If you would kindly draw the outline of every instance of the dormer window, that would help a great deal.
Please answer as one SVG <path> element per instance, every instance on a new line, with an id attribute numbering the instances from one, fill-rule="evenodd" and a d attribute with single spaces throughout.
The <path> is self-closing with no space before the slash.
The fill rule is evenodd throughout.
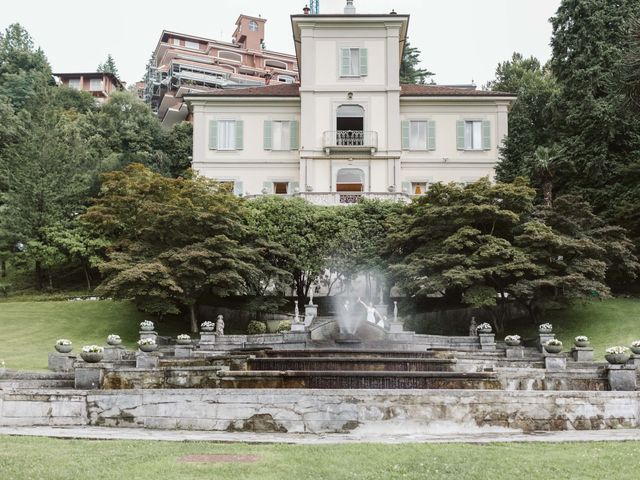
<path id="1" fill-rule="evenodd" d="M 249 29 L 254 32 L 257 32 L 258 30 L 258 24 L 256 21 L 252 20 L 249 23 Z"/>
<path id="2" fill-rule="evenodd" d="M 368 57 L 366 48 L 340 48 L 340 77 L 355 77 L 366 76 L 368 73 Z"/>

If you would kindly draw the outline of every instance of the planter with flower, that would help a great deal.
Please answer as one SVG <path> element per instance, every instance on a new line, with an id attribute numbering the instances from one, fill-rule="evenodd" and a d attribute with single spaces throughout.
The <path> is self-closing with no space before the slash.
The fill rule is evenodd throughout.
<path id="1" fill-rule="evenodd" d="M 518 335 L 509 335 L 504 338 L 506 345 L 513 347 L 518 346 L 519 346 L 521 342 L 521 337 Z"/>
<path id="2" fill-rule="evenodd" d="M 589 339 L 587 336 L 576 336 L 574 340 L 574 343 L 576 347 L 584 348 L 589 347 L 590 344 Z"/>
<path id="3" fill-rule="evenodd" d="M 492 328 L 490 324 L 485 322 L 477 326 L 476 330 L 478 334 L 488 334 L 492 332 Z"/>
<path id="4" fill-rule="evenodd" d="M 551 334 L 553 329 L 553 328 L 552 324 L 548 323 L 544 323 L 544 324 L 539 325 L 538 330 L 540 334 Z"/>
<path id="5" fill-rule="evenodd" d="M 96 363 L 100 362 L 103 358 L 104 354 L 104 348 L 100 346 L 96 345 L 91 345 L 87 346 L 83 346 L 80 355 L 83 360 L 88 363 Z"/>
<path id="6" fill-rule="evenodd" d="M 201 331 L 206 332 L 213 332 L 215 329 L 215 323 L 210 321 L 206 321 L 202 323 L 201 322 L 200 329 Z"/>
<path id="7" fill-rule="evenodd" d="M 137 343 L 139 347 L 140 350 L 147 353 L 155 351 L 157 348 L 157 344 L 155 340 L 151 338 L 143 338 L 145 339 L 140 339 Z"/>
<path id="8" fill-rule="evenodd" d="M 107 343 L 111 346 L 119 346 L 122 344 L 122 340 L 120 336 L 115 334 L 109 334 L 107 338 Z"/>
<path id="9" fill-rule="evenodd" d="M 190 336 L 186 334 L 181 334 L 177 336 L 177 344 L 180 345 L 189 345 L 193 342 Z"/>
<path id="10" fill-rule="evenodd" d="M 54 346 L 56 350 L 60 353 L 69 353 L 73 350 L 73 345 L 71 341 L 67 339 L 58 339 L 55 344 Z"/>
<path id="11" fill-rule="evenodd" d="M 631 351 L 636 355 L 640 355 L 640 340 L 635 340 L 631 345 Z"/>
<path id="12" fill-rule="evenodd" d="M 630 352 L 629 348 L 622 346 L 615 346 L 606 349 L 605 358 L 607 362 L 613 365 L 619 365 L 626 364 L 630 358 Z"/>
<path id="13" fill-rule="evenodd" d="M 140 323 L 140 330 L 142 331 L 149 332 L 154 331 L 154 324 L 151 320 L 145 320 Z"/>
<path id="14" fill-rule="evenodd" d="M 544 344 L 544 348 L 547 353 L 554 354 L 558 354 L 562 352 L 563 346 L 562 342 L 560 340 L 556 339 L 553 339 L 549 340 Z"/>

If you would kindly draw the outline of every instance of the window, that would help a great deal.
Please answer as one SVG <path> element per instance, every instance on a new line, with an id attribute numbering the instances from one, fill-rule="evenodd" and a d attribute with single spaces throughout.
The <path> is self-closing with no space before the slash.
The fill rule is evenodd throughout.
<path id="1" fill-rule="evenodd" d="M 68 80 L 68 87 L 76 90 L 81 90 L 80 78 L 73 78 Z"/>
<path id="2" fill-rule="evenodd" d="M 364 192 L 364 182 L 365 178 L 364 173 L 360 168 L 343 168 L 338 171 L 336 181 L 336 192 Z"/>
<path id="3" fill-rule="evenodd" d="M 429 120 L 422 120 L 418 121 L 402 121 L 402 126 L 401 130 L 402 138 L 402 150 L 428 151 L 432 151 L 436 150 L 436 122 Z"/>
<path id="4" fill-rule="evenodd" d="M 285 70 L 287 70 L 287 64 L 284 62 L 279 61 L 275 60 L 266 60 L 265 63 L 265 67 L 270 67 Z"/>
<path id="5" fill-rule="evenodd" d="M 232 52 L 221 51 L 217 54 L 219 58 L 223 58 L 229 60 L 240 62 L 242 61 L 242 55 Z"/>
<path id="6" fill-rule="evenodd" d="M 288 193 L 288 189 L 289 183 L 287 182 L 273 182 L 273 192 L 277 195 L 285 195 Z"/>
<path id="7" fill-rule="evenodd" d="M 344 77 L 351 77 L 366 76 L 368 68 L 367 53 L 367 49 L 361 48 L 341 48 L 341 62 L 340 75 Z"/>
<path id="8" fill-rule="evenodd" d="M 180 40 L 177 38 L 173 38 L 172 41 L 173 45 L 178 45 L 179 47 L 180 43 Z"/>
<path id="9" fill-rule="evenodd" d="M 294 82 L 294 78 L 290 76 L 286 75 L 279 75 L 278 78 L 278 82 L 289 84 L 295 83 Z"/>
<path id="10" fill-rule="evenodd" d="M 412 182 L 411 185 L 411 194 L 414 195 L 422 195 L 426 193 L 427 189 L 427 182 Z"/>
<path id="11" fill-rule="evenodd" d="M 465 131 L 464 136 L 465 140 L 464 145 L 465 150 L 480 150 L 483 148 L 482 143 L 482 122 L 478 121 L 465 121 Z"/>
<path id="12" fill-rule="evenodd" d="M 188 41 L 189 40 L 185 41 L 185 45 L 187 48 L 194 49 L 199 49 L 200 47 L 199 43 L 198 42 Z"/>
<path id="13" fill-rule="evenodd" d="M 102 79 L 90 79 L 90 91 L 102 91 L 103 89 L 103 83 Z"/>
<path id="14" fill-rule="evenodd" d="M 256 21 L 252 20 L 249 23 L 249 29 L 254 32 L 257 32 L 258 30 L 258 25 Z"/>
<path id="15" fill-rule="evenodd" d="M 218 150 L 232 150 L 236 149 L 235 139 L 236 135 L 236 121 L 231 121 L 226 120 L 222 121 L 218 121 L 218 137 L 217 135 L 218 143 Z"/>
<path id="16" fill-rule="evenodd" d="M 272 150 L 290 150 L 291 138 L 291 125 L 289 121 L 272 121 Z"/>
<path id="17" fill-rule="evenodd" d="M 422 150 L 426 149 L 427 145 L 427 128 L 428 126 L 426 121 L 411 121 L 410 124 L 410 150 Z"/>

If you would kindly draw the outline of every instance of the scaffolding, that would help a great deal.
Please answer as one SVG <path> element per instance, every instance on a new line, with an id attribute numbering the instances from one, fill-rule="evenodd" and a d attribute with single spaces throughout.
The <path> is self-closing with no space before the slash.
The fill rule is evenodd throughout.
<path id="1" fill-rule="evenodd" d="M 310 8 L 310 13 L 315 15 L 319 14 L 319 0 L 310 0 L 309 4 Z"/>

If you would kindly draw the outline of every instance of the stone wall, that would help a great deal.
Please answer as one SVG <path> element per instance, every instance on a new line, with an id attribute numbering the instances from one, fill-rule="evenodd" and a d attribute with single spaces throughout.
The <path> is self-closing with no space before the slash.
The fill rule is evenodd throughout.
<path id="1" fill-rule="evenodd" d="M 506 428 L 526 431 L 545 430 L 598 429 L 622 427 L 640 428 L 640 392 L 582 392 L 458 390 L 349 390 L 192 389 L 187 390 L 51 391 L 0 391 L 0 425 L 75 425 L 120 426 L 159 429 L 189 429 L 223 431 L 240 430 L 263 432 L 322 433 L 352 431 L 356 429 L 379 429 L 383 433 L 392 429 L 425 434 L 448 432 L 464 433 L 477 428 Z"/>

